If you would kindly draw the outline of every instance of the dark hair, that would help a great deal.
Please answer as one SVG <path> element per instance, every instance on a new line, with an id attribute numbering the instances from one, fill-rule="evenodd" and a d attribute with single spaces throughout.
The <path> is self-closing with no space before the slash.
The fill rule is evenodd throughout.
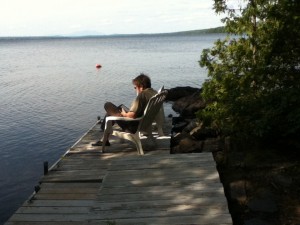
<path id="1" fill-rule="evenodd" d="M 141 74 L 132 80 L 132 83 L 137 86 L 139 87 L 143 87 L 143 89 L 151 88 L 151 79 L 146 75 L 142 73 Z"/>

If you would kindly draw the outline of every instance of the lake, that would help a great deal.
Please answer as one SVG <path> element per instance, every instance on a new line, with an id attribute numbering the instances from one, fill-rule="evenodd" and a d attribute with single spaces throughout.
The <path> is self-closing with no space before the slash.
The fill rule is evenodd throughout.
<path id="1" fill-rule="evenodd" d="M 130 105 L 135 96 L 131 80 L 142 72 L 150 76 L 152 80 L 152 87 L 157 90 L 163 85 L 167 88 L 182 86 L 200 87 L 207 77 L 207 71 L 199 66 L 200 55 L 203 49 L 211 47 L 216 40 L 225 36 L 221 34 L 209 34 L 196 36 L 162 36 L 158 35 L 144 36 L 118 36 L 75 38 L 0 38 L 0 154 L 0 224 L 4 223 L 23 203 L 33 192 L 43 173 L 43 162 L 48 161 L 51 166 L 96 122 L 98 116 L 104 116 L 103 104 L 108 101 L 120 104 Z M 167 103 L 166 108 L 166 115 L 173 112 Z M 102 64 L 102 69 L 96 69 L 95 64 Z"/>

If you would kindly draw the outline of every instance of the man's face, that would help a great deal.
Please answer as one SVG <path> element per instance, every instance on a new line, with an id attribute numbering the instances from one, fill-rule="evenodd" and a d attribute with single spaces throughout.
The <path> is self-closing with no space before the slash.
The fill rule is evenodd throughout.
<path id="1" fill-rule="evenodd" d="M 142 86 L 140 87 L 136 85 L 134 85 L 134 89 L 136 90 L 137 95 L 143 91 L 143 87 Z"/>

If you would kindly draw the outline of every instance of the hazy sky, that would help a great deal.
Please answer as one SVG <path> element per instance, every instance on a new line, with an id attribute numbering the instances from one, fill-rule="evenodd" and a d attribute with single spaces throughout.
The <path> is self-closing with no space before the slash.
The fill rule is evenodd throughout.
<path id="1" fill-rule="evenodd" d="M 33 36 L 56 35 L 67 35 L 84 31 L 90 33 L 95 32 L 105 34 L 159 33 L 192 30 L 216 27 L 223 25 L 220 21 L 221 17 L 216 15 L 212 8 L 213 0 L 0 0 L 0 36 Z"/>

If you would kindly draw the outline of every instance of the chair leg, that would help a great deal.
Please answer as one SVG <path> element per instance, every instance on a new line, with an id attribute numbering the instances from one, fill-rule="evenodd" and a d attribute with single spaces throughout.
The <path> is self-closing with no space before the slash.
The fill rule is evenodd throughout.
<path id="1" fill-rule="evenodd" d="M 164 134 L 163 130 L 161 126 L 159 126 L 158 129 L 158 135 L 160 136 L 164 136 Z"/>
<path id="2" fill-rule="evenodd" d="M 106 143 L 110 134 L 110 132 L 109 132 L 112 128 L 111 129 L 112 125 L 112 121 L 107 121 L 107 123 L 104 131 L 102 143 L 102 153 L 104 153 L 105 149 Z"/>
<path id="3" fill-rule="evenodd" d="M 131 142 L 132 140 L 135 144 L 138 152 L 138 154 L 143 155 L 144 155 L 144 153 L 140 138 L 139 136 L 140 136 L 139 132 L 134 135 L 132 137 Z"/>
<path id="4" fill-rule="evenodd" d="M 153 143 L 155 144 L 153 145 L 157 145 L 156 140 L 153 135 L 151 132 L 147 139 L 151 141 Z"/>
<path id="5" fill-rule="evenodd" d="M 106 144 L 105 143 L 107 142 L 109 135 L 110 134 L 105 132 L 103 136 L 102 145 L 102 153 L 104 153 Z"/>
<path id="6" fill-rule="evenodd" d="M 136 141 L 136 145 L 138 153 L 138 154 L 143 155 L 144 155 L 144 152 L 142 146 L 141 141 Z"/>

